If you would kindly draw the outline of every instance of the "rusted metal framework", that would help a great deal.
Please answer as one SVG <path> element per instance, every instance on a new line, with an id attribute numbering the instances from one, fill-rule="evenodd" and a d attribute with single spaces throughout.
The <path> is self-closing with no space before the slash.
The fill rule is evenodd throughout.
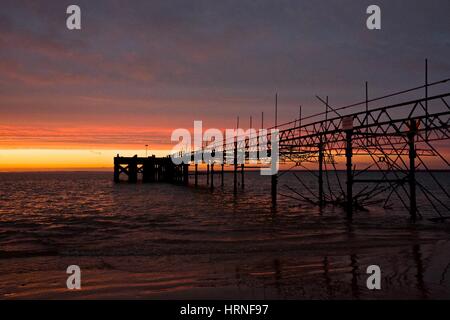
<path id="1" fill-rule="evenodd" d="M 450 198 L 444 182 L 440 180 L 434 169 L 450 170 L 449 160 L 440 150 L 445 148 L 450 136 L 449 128 L 450 114 L 449 98 L 450 93 L 446 87 L 443 93 L 429 97 L 428 92 L 430 87 L 439 86 L 446 85 L 450 79 L 440 81 L 369 100 L 367 96 L 363 102 L 335 109 L 326 101 L 319 99 L 324 102 L 326 108 L 325 112 L 269 128 L 279 130 L 279 152 L 280 162 L 289 165 L 290 169 L 273 176 L 271 180 L 272 203 L 275 208 L 277 201 L 277 195 L 285 196 L 323 206 L 331 204 L 341 206 L 345 209 L 348 218 L 352 218 L 354 211 L 365 210 L 372 204 L 383 202 L 383 207 L 388 208 L 394 198 L 407 210 L 413 220 L 423 215 L 418 205 L 417 194 L 421 194 L 421 203 L 427 203 L 435 214 L 431 218 L 442 219 L 449 218 L 450 208 Z M 264 150 L 270 158 L 272 137 L 270 131 L 265 136 L 258 135 L 254 136 L 236 137 L 232 143 L 217 141 L 206 143 L 201 150 L 197 150 L 191 153 L 191 162 L 194 162 L 195 154 L 211 153 L 222 158 L 220 171 L 223 185 L 224 163 L 231 164 L 234 175 L 234 191 L 238 188 L 238 171 L 242 172 L 241 185 L 244 186 L 244 169 L 260 165 L 267 159 L 259 155 Z M 294 170 L 305 169 L 317 179 L 318 187 L 313 191 Z M 295 175 L 300 187 L 289 184 L 281 186 L 291 194 L 283 191 L 279 192 L 279 178 L 290 172 Z M 217 163 L 212 162 L 207 164 L 207 183 L 214 187 L 214 167 Z M 404 99 L 407 94 L 413 93 L 426 88 L 426 96 L 418 99 Z M 432 189 L 417 177 L 417 173 L 433 184 Z M 389 104 L 384 101 L 394 97 L 403 102 Z M 244 164 L 239 165 L 238 157 L 243 157 Z M 195 177 L 198 174 L 196 164 Z M 374 106 L 369 109 L 369 103 Z"/>
<path id="2" fill-rule="evenodd" d="M 378 202 L 377 195 L 387 195 L 384 201 L 386 207 L 394 194 L 414 219 L 421 214 L 417 204 L 417 190 L 421 191 L 440 218 L 444 218 L 449 212 L 449 193 L 425 160 L 426 157 L 438 158 L 441 163 L 441 168 L 450 169 L 448 160 L 438 151 L 439 147 L 433 144 L 440 141 L 449 141 L 450 109 L 448 102 L 450 92 L 430 97 L 413 100 L 348 114 L 344 116 L 340 115 L 321 121 L 316 121 L 297 127 L 293 127 L 280 130 L 280 155 L 287 161 L 295 162 L 296 166 L 303 167 L 305 162 L 314 162 L 318 164 L 317 171 L 311 173 L 318 178 L 319 192 L 314 198 L 308 197 L 288 186 L 286 187 L 302 199 L 322 205 L 327 203 L 342 204 L 345 208 L 350 219 L 355 210 L 362 209 L 374 202 Z M 339 175 L 335 176 L 341 189 L 336 191 L 329 187 L 327 193 L 323 180 L 331 180 L 323 175 L 328 175 L 329 165 L 333 166 L 332 170 L 337 171 L 336 164 L 340 158 L 345 158 L 345 189 Z M 415 177 L 418 168 L 426 173 L 446 199 L 440 199 Z M 363 168 L 356 168 L 354 158 L 366 156 L 369 163 Z M 379 173 L 376 178 L 365 178 L 366 173 L 374 169 Z M 364 188 L 354 195 L 353 188 L 354 184 L 364 184 Z M 303 189 L 309 188 L 298 178 Z"/>
<path id="3" fill-rule="evenodd" d="M 224 173 L 232 173 L 235 193 L 239 185 L 244 188 L 244 170 L 266 166 L 272 152 L 272 129 L 277 129 L 278 135 L 279 162 L 291 168 L 271 176 L 271 195 L 273 208 L 277 206 L 277 196 L 283 196 L 324 206 L 329 205 L 342 206 L 350 220 L 355 211 L 365 210 L 373 204 L 382 202 L 386 209 L 394 201 L 401 204 L 413 220 L 423 216 L 421 204 L 434 213 L 430 219 L 443 220 L 450 218 L 450 197 L 447 184 L 435 170 L 450 171 L 448 156 L 442 149 L 450 149 L 448 143 L 450 136 L 450 97 L 449 78 L 433 83 L 426 81 L 425 85 L 369 100 L 366 82 L 366 99 L 362 102 L 338 108 L 330 105 L 327 99 L 317 98 L 325 104 L 325 112 L 302 118 L 301 113 L 298 119 L 279 125 L 275 122 L 275 127 L 267 129 L 266 133 L 253 134 L 237 137 L 232 141 L 212 141 L 204 143 L 201 149 L 177 154 L 187 160 L 182 165 L 184 183 L 188 184 L 188 174 L 194 176 L 195 186 L 198 186 L 198 175 L 206 174 L 208 187 L 215 188 L 214 177 L 219 174 L 224 185 Z M 317 181 L 317 188 L 311 188 L 296 171 L 300 169 L 309 172 Z M 279 189 L 279 179 L 290 173 L 295 176 L 298 185 L 285 184 Z M 410 99 L 410 94 L 416 94 L 425 88 L 425 97 Z M 199 162 L 206 162 L 206 172 L 199 173 Z M 429 89 L 439 87 L 439 94 L 428 96 Z M 194 169 L 188 173 L 188 165 L 194 165 Z M 397 103 L 388 103 L 391 98 L 396 98 Z M 274 106 L 278 109 L 278 95 Z M 205 154 L 212 156 L 205 160 Z M 115 171 L 120 172 L 120 167 Z"/>

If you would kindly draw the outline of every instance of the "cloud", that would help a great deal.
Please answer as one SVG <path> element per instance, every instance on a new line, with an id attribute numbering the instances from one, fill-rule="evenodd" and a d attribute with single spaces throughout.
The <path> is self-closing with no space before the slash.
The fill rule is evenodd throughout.
<path id="1" fill-rule="evenodd" d="M 72 149 L 105 149 L 115 147 L 125 149 L 141 148 L 145 144 L 162 147 L 171 147 L 170 134 L 167 129 L 162 128 L 156 129 L 121 127 L 67 127 L 54 127 L 50 128 L 45 126 L 38 127 L 16 126 L 3 126 L 0 126 L 0 149 L 42 148 L 47 149 L 55 148 Z"/>
<path id="2" fill-rule="evenodd" d="M 371 94 L 378 95 L 423 83 L 423 58 L 430 58 L 430 80 L 450 76 L 450 29 L 447 15 L 450 9 L 449 0 L 421 1 L 379 1 L 382 11 L 382 31 L 370 32 L 365 27 L 367 1 L 301 1 L 295 0 L 223 1 L 197 0 L 146 1 L 104 0 L 96 1 L 78 0 L 82 13 L 82 31 L 68 31 L 65 27 L 65 11 L 68 1 L 22 1 L 4 0 L 0 22 L 0 124 L 20 127 L 27 123 L 40 126 L 41 120 L 58 127 L 65 125 L 94 127 L 115 125 L 166 128 L 192 125 L 193 120 L 206 120 L 214 127 L 232 126 L 237 115 L 246 118 L 252 114 L 255 118 L 264 110 L 268 124 L 272 120 L 268 115 L 273 113 L 273 93 L 280 92 L 280 121 L 291 119 L 297 115 L 298 104 L 304 105 L 304 114 L 313 114 L 324 107 L 315 101 L 314 94 L 328 95 L 333 104 L 340 105 L 362 100 L 364 81 L 369 81 Z M 64 136 L 64 143 L 78 143 L 76 134 Z M 105 144 L 113 143 L 109 136 L 100 134 L 95 140 L 105 139 Z M 15 141 L 31 139 L 22 132 Z M 51 139 L 41 130 L 34 135 L 42 134 L 49 144 Z"/>

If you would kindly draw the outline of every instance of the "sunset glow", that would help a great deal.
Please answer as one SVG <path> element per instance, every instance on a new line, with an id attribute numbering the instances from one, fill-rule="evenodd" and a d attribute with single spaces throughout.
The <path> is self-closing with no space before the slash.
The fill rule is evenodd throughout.
<path id="1" fill-rule="evenodd" d="M 49 1 L 45 5 L 26 2 L 5 1 L 0 27 L 0 170 L 31 168 L 100 168 L 112 166 L 112 155 L 123 152 L 145 154 L 145 144 L 151 153 L 167 153 L 173 146 L 170 140 L 171 131 L 177 128 L 192 128 L 193 120 L 202 120 L 207 128 L 235 128 L 238 115 L 241 127 L 248 128 L 250 115 L 256 128 L 261 126 L 261 112 L 265 114 L 264 127 L 274 125 L 273 94 L 279 92 L 278 123 L 290 121 L 298 117 L 298 106 L 302 104 L 304 116 L 322 112 L 325 106 L 314 95 L 329 96 L 331 105 L 338 106 L 361 100 L 364 96 L 363 83 L 369 81 L 371 97 L 414 86 L 423 83 L 423 58 L 430 58 L 430 81 L 448 76 L 448 47 L 440 45 L 447 38 L 437 33 L 435 37 L 424 36 L 428 31 L 413 24 L 399 24 L 388 15 L 383 22 L 390 33 L 375 33 L 359 27 L 361 21 L 350 19 L 337 30 L 333 26 L 337 21 L 328 21 L 324 26 L 322 12 L 328 16 L 328 3 L 315 4 L 307 2 L 293 6 L 288 15 L 275 3 L 267 4 L 250 3 L 242 4 L 247 17 L 236 15 L 232 6 L 221 5 L 196 20 L 197 15 L 204 9 L 185 6 L 181 10 L 174 4 L 140 2 L 140 10 L 126 9 L 118 1 L 105 6 L 89 1 L 79 1 L 85 13 L 82 30 L 69 31 L 59 16 L 66 11 L 65 2 Z M 446 30 L 446 20 L 433 17 L 433 30 Z M 421 21 L 428 17 L 412 14 L 411 21 Z M 359 8 L 349 6 L 348 13 L 359 14 Z M 335 31 L 331 39 L 325 28 Z M 332 14 L 345 14 L 334 8 Z M 397 55 L 385 55 L 396 51 Z M 352 46 L 344 45 L 351 40 Z"/>
<path id="2" fill-rule="evenodd" d="M 135 156 L 133 155 L 145 156 L 145 150 L 124 150 L 116 149 L 112 150 L 104 149 L 100 150 L 72 149 L 71 150 L 65 149 L 4 149 L 0 151 L 0 159 L 1 165 L 0 170 L 5 171 L 37 170 L 68 169 L 112 169 L 112 158 L 118 153 L 123 156 Z M 168 153 L 163 150 L 152 150 L 152 154 L 159 156 L 164 156 Z"/>

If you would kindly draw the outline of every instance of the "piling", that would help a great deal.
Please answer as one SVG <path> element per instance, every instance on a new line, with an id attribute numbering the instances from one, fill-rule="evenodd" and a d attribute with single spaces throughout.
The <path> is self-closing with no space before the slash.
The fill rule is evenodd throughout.
<path id="1" fill-rule="evenodd" d="M 183 182 L 185 186 L 189 185 L 189 164 L 183 164 Z"/>
<path id="2" fill-rule="evenodd" d="M 408 177 L 410 193 L 410 214 L 412 221 L 416 220 L 417 213 L 416 190 L 415 166 L 416 151 L 415 148 L 415 138 L 417 131 L 417 125 L 415 121 L 411 119 L 409 131 L 407 135 L 408 139 L 409 151 L 409 173 Z"/>
<path id="3" fill-rule="evenodd" d="M 319 186 L 319 205 L 323 207 L 324 202 L 324 198 L 323 179 L 323 168 L 324 154 L 323 141 L 321 136 L 319 146 L 318 160 L 319 164 L 318 180 Z"/>
<path id="4" fill-rule="evenodd" d="M 118 153 L 117 155 L 114 159 L 114 181 L 115 183 L 119 183 L 120 181 L 120 169 L 121 171 L 120 162 L 120 158 Z"/>
<path id="5" fill-rule="evenodd" d="M 211 183 L 210 187 L 212 191 L 214 188 L 214 163 L 212 163 L 211 166 Z"/>
<path id="6" fill-rule="evenodd" d="M 347 216 L 350 220 L 353 215 L 353 182 L 352 161 L 353 151 L 352 144 L 352 140 L 353 130 L 345 130 L 346 136 L 346 172 L 347 178 L 346 185 L 347 183 L 346 206 Z"/>
<path id="7" fill-rule="evenodd" d="M 128 165 L 128 181 L 131 183 L 136 183 L 137 181 L 138 170 L 137 169 L 137 156 L 134 156 L 131 160 Z"/>
<path id="8" fill-rule="evenodd" d="M 198 185 L 198 165 L 199 164 L 195 163 L 194 181 L 194 184 L 196 188 Z"/>
<path id="9" fill-rule="evenodd" d="M 238 167 L 237 160 L 237 142 L 235 142 L 234 145 L 234 169 L 233 173 L 234 179 L 234 193 L 237 193 L 237 165 Z"/>

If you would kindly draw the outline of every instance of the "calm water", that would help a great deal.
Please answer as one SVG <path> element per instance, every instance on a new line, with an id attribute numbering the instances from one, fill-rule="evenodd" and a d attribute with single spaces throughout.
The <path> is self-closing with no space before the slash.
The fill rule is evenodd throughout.
<path id="1" fill-rule="evenodd" d="M 422 211 L 424 218 L 415 224 L 409 223 L 408 216 L 397 199 L 389 210 L 381 209 L 383 201 L 370 207 L 369 211 L 357 212 L 352 223 L 346 222 L 342 208 L 329 206 L 323 209 L 285 197 L 280 197 L 277 212 L 272 210 L 270 204 L 270 179 L 251 172 L 246 175 L 246 188 L 235 196 L 232 191 L 232 175 L 227 176 L 224 189 L 218 187 L 214 190 L 161 184 L 112 184 L 112 173 L 2 173 L 0 180 L 0 298 L 273 298 L 277 299 L 342 298 L 450 298 L 450 222 L 438 223 L 427 220 L 436 216 L 427 207 Z M 82 289 L 79 293 L 65 290 L 65 269 L 72 263 L 82 268 Z M 374 292 L 366 289 L 366 268 L 373 263 L 382 268 L 382 291 Z M 293 186 L 298 190 L 304 189 L 291 173 L 279 179 L 280 192 L 293 196 L 283 185 Z M 297 173 L 311 189 L 316 190 L 316 182 L 306 173 Z M 440 178 L 446 188 L 450 187 L 450 173 L 440 173 Z M 331 189 L 337 189 L 339 185 L 331 180 Z M 423 196 L 419 194 L 419 203 L 425 202 Z M 419 177 L 426 184 L 428 177 Z"/>

